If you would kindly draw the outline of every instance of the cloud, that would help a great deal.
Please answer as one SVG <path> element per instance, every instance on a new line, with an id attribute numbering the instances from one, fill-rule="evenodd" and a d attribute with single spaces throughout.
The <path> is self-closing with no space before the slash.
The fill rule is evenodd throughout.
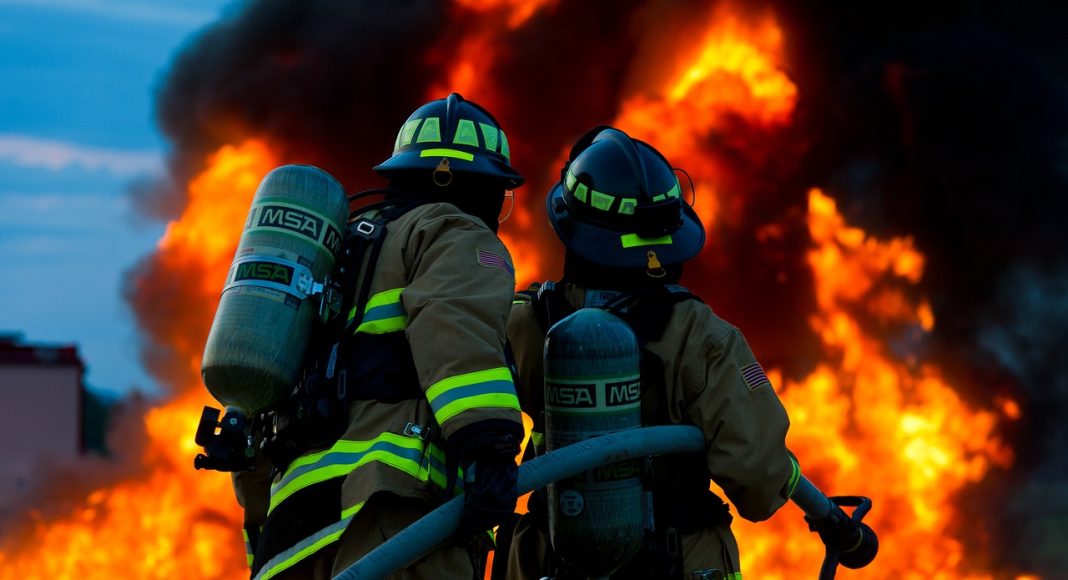
<path id="1" fill-rule="evenodd" d="M 0 0 L 0 5 L 21 5 L 37 8 L 65 10 L 91 14 L 105 18 L 179 26 L 195 26 L 207 24 L 217 18 L 217 9 L 219 2 L 209 2 L 203 9 L 179 7 L 167 2 L 150 2 L 134 0 Z"/>
<path id="2" fill-rule="evenodd" d="M 56 171 L 76 166 L 91 170 L 100 170 L 117 175 L 126 176 L 161 173 L 163 166 L 162 157 L 158 152 L 118 150 L 88 147 L 66 142 L 46 140 L 22 135 L 0 134 L 0 161 L 7 161 L 21 167 L 45 168 Z"/>

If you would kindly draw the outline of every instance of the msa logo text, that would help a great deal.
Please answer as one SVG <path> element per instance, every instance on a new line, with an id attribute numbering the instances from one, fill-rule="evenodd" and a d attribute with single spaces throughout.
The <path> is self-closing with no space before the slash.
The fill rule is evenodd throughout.
<path id="1" fill-rule="evenodd" d="M 591 408 L 596 406 L 594 385 L 568 385 L 546 382 L 546 402 L 551 405 L 565 407 Z"/>
<path id="2" fill-rule="evenodd" d="M 268 262 L 245 262 L 238 265 L 237 270 L 234 277 L 234 281 L 243 280 L 262 280 L 279 283 L 287 286 L 291 284 L 294 269 L 284 265 Z"/>
<path id="3" fill-rule="evenodd" d="M 626 461 L 596 468 L 594 475 L 594 481 L 615 481 L 641 476 L 641 465 L 636 461 Z"/>
<path id="4" fill-rule="evenodd" d="M 294 208 L 266 205 L 262 207 L 257 225 L 261 227 L 267 226 L 285 229 L 308 237 L 318 242 L 324 224 L 322 219 Z"/>
<path id="5" fill-rule="evenodd" d="M 631 404 L 640 402 L 641 392 L 639 380 L 635 379 L 629 381 L 606 384 L 607 398 L 607 406 L 615 406 Z"/>

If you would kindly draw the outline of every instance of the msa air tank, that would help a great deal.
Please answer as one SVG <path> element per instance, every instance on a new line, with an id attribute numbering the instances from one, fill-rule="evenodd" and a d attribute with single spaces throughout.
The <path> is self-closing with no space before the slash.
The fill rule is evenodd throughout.
<path id="1" fill-rule="evenodd" d="M 348 200 L 344 189 L 331 175 L 315 167 L 302 165 L 286 165 L 274 169 L 264 177 L 255 194 L 234 259 L 230 268 L 207 340 L 202 361 L 202 377 L 209 392 L 222 404 L 238 408 L 246 413 L 255 413 L 275 406 L 290 393 L 299 377 L 312 330 L 319 312 L 321 284 L 334 267 L 341 246 L 342 234 L 348 215 Z"/>
<path id="2" fill-rule="evenodd" d="M 596 308 L 583 308 L 555 324 L 547 333 L 544 352 L 546 446 L 550 451 L 600 435 L 641 426 L 640 356 L 635 336 L 629 325 L 611 313 Z M 606 577 L 632 557 L 641 546 L 644 528 L 644 509 L 640 459 L 604 466 L 548 485 L 550 538 L 555 552 L 591 577 Z"/>

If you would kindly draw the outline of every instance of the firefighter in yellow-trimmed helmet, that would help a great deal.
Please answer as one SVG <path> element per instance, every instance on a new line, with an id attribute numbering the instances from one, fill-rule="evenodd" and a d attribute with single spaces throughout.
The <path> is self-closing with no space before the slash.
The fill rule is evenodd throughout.
<path id="1" fill-rule="evenodd" d="M 495 234 L 505 192 L 522 184 L 524 179 L 511 167 L 508 141 L 492 114 L 456 93 L 420 106 L 400 127 L 392 156 L 373 169 L 389 180 L 381 201 L 363 207 L 350 216 L 337 275 L 345 295 L 337 320 L 325 327 L 307 363 L 304 379 L 287 408 L 278 411 L 265 446 L 265 460 L 259 470 L 235 475 L 235 487 L 243 508 L 254 578 L 329 578 L 462 489 L 466 500 L 460 529 L 452 540 L 398 573 L 403 578 L 480 578 L 487 531 L 513 511 L 516 499 L 516 456 L 523 433 L 519 405 L 505 351 L 505 326 L 516 283 L 510 254 Z"/>

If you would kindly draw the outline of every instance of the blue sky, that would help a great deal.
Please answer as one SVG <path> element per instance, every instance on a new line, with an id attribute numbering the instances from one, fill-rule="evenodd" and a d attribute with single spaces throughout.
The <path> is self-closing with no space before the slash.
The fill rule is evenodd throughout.
<path id="1" fill-rule="evenodd" d="M 137 216 L 125 192 L 131 182 L 161 173 L 167 145 L 153 124 L 153 93 L 173 56 L 192 35 L 235 4 L 229 0 L 0 0 L 0 306 L 0 332 L 20 332 L 26 341 L 40 343 L 77 343 L 87 366 L 87 384 L 102 392 L 123 393 L 135 388 L 153 393 L 158 387 L 139 365 L 135 325 L 122 297 L 123 272 L 153 250 L 165 224 Z"/>

